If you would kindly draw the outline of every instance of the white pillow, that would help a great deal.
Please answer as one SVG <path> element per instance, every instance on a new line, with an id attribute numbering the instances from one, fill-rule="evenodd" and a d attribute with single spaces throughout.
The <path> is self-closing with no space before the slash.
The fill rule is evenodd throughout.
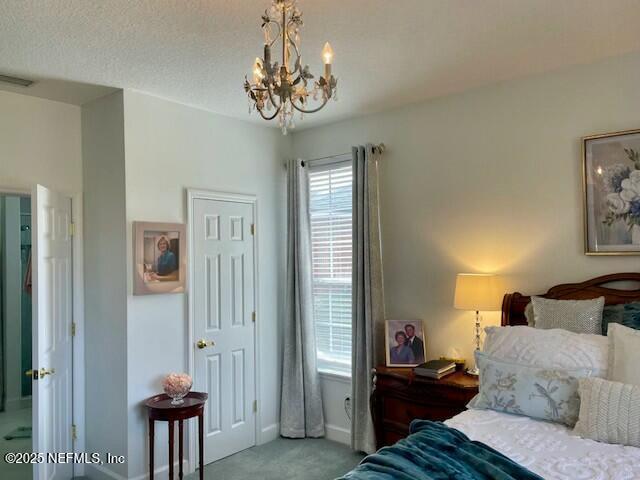
<path id="1" fill-rule="evenodd" d="M 579 380 L 578 391 L 581 399 L 579 413 L 579 418 L 573 433 L 582 437 L 602 442 L 640 447 L 640 386 L 609 381 L 598 378 L 584 378 Z"/>
<path id="2" fill-rule="evenodd" d="M 592 376 L 606 377 L 607 373 L 609 344 L 607 338 L 601 335 L 575 333 L 562 329 L 543 330 L 526 326 L 509 326 L 505 327 L 485 327 L 486 336 L 483 351 L 492 357 L 537 367 L 560 369 L 566 369 L 587 368 L 592 370 Z"/>
<path id="3" fill-rule="evenodd" d="M 602 330 L 602 319 L 605 300 L 603 296 L 592 300 L 556 300 L 533 296 L 530 301 L 533 305 L 534 321 L 535 328 L 546 329 L 562 328 L 577 333 L 601 334 Z"/>
<path id="4" fill-rule="evenodd" d="M 640 385 L 640 330 L 633 329 L 617 323 L 611 323 L 608 327 L 609 354 L 608 375 L 608 379 L 613 381 L 620 382 L 627 384 Z"/>

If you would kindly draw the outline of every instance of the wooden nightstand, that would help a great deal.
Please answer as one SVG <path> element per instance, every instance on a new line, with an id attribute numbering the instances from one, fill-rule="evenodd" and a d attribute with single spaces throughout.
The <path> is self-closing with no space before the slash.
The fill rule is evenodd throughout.
<path id="1" fill-rule="evenodd" d="M 439 380 L 415 376 L 410 368 L 392 368 L 380 366 L 375 369 L 374 380 L 374 389 L 371 399 L 371 408 L 376 435 L 377 448 L 392 444 L 408 435 L 410 422 L 415 419 L 423 419 L 441 421 L 451 418 L 466 409 L 466 405 L 478 392 L 478 378 L 467 375 L 463 372 L 456 372 Z"/>

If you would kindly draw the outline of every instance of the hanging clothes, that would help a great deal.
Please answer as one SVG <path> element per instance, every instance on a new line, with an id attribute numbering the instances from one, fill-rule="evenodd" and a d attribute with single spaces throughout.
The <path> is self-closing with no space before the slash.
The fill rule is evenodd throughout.
<path id="1" fill-rule="evenodd" d="M 27 263 L 26 272 L 24 277 L 23 286 L 23 290 L 30 295 L 32 294 L 32 254 L 30 248 Z"/>

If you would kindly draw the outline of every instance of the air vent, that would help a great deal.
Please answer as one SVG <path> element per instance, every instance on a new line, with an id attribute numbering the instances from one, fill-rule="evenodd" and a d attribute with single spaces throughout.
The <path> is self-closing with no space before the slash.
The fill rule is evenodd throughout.
<path id="1" fill-rule="evenodd" d="M 34 82 L 30 80 L 0 74 L 0 82 L 7 83 L 24 87 L 28 87 L 32 85 Z"/>

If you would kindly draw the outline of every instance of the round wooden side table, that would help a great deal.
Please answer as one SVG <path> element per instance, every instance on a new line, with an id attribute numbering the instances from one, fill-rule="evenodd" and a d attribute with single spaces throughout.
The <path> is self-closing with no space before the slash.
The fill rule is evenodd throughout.
<path id="1" fill-rule="evenodd" d="M 174 468 L 174 422 L 178 420 L 179 430 L 179 479 L 183 478 L 183 440 L 184 434 L 183 421 L 198 416 L 199 478 L 203 480 L 204 476 L 203 464 L 204 456 L 204 415 L 204 406 L 209 394 L 200 392 L 189 392 L 181 405 L 171 405 L 172 400 L 167 394 L 162 394 L 151 397 L 144 402 L 148 410 L 149 424 L 149 464 L 150 468 L 149 479 L 153 480 L 154 474 L 154 449 L 155 421 L 167 421 L 169 437 L 169 479 L 173 480 Z"/>

